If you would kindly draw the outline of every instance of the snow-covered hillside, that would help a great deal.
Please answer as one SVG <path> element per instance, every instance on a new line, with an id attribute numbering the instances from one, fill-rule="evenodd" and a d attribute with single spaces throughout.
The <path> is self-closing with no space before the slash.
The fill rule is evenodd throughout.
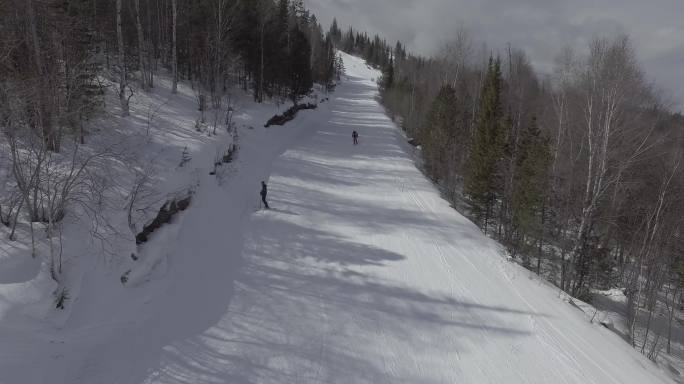
<path id="1" fill-rule="evenodd" d="M 58 286 L 50 277 L 48 244 L 42 224 L 36 224 L 36 258 L 31 258 L 31 241 L 28 225 L 22 222 L 17 227 L 16 241 L 7 241 L 11 229 L 0 225 L 0 384 L 90 382 L 88 366 L 98 359 L 103 347 L 131 332 L 151 333 L 141 326 L 162 308 L 177 311 L 182 305 L 162 302 L 172 288 L 183 290 L 189 306 L 198 297 L 207 298 L 202 282 L 213 284 L 225 280 L 224 271 L 216 263 L 202 262 L 202 256 L 228 261 L 223 254 L 229 249 L 240 250 L 241 233 L 237 226 L 257 203 L 253 197 L 274 158 L 294 140 L 300 130 L 295 126 L 264 129 L 263 125 L 274 113 L 282 113 L 286 106 L 269 103 L 255 104 L 247 94 L 235 91 L 231 100 L 239 150 L 234 162 L 218 167 L 216 175 L 210 175 L 215 160 L 223 155 L 235 137 L 227 131 L 223 116 L 214 116 L 212 111 L 206 112 L 206 124 L 196 125 L 201 116 L 197 106 L 197 94 L 186 84 L 180 84 L 177 95 L 172 94 L 170 80 L 160 75 L 152 92 L 137 92 L 131 100 L 131 116 L 122 120 L 113 83 L 106 93 L 106 112 L 91 122 L 85 144 L 79 153 L 99 153 L 101 160 L 94 169 L 103 182 L 103 196 L 96 215 L 77 209 L 64 220 L 61 251 L 64 262 L 62 281 L 69 292 L 65 310 L 55 310 L 54 293 Z M 140 186 L 132 214 L 137 233 L 154 217 L 165 201 L 192 193 L 191 209 L 180 214 L 168 225 L 153 233 L 150 241 L 137 247 L 126 218 L 131 194 L 136 185 Z M 5 143 L 0 140 L 0 193 L 10 172 Z M 169 324 L 163 336 L 171 341 L 180 330 Z M 181 244 L 185 244 L 188 257 L 173 258 Z M 123 357 L 136 347 L 134 342 L 120 351 Z M 209 278 L 207 271 L 220 272 L 215 278 Z M 186 317 L 175 317 L 182 325 L 186 324 Z M 125 286 L 120 282 L 123 275 L 129 278 Z M 138 338 L 140 342 L 147 343 L 150 338 Z M 184 236 L 190 236 L 195 240 L 185 241 Z"/>
<path id="2" fill-rule="evenodd" d="M 0 286 L 0 383 L 194 383 L 668 383 L 670 379 L 613 332 L 587 320 L 582 312 L 559 298 L 557 290 L 502 256 L 501 247 L 448 205 L 415 165 L 411 148 L 376 100 L 378 74 L 357 58 L 343 54 L 347 75 L 334 94 L 315 111 L 304 111 L 289 125 L 264 129 L 259 123 L 273 107 L 244 107 L 239 125 L 240 153 L 220 182 L 208 173 L 210 164 L 193 163 L 195 195 L 191 208 L 142 248 L 141 257 L 159 259 L 137 284 L 124 286 L 119 281 L 120 268 L 94 262 L 70 314 L 60 325 L 33 323 L 23 328 L 12 310 L 21 306 L 7 301 L 20 299 L 36 280 L 27 278 L 21 287 Z M 268 181 L 270 210 L 259 210 L 259 181 Z M 207 161 L 214 157 L 215 147 L 198 145 Z M 190 101 L 177 115 L 195 116 Z M 352 130 L 360 132 L 359 146 L 352 145 Z"/>

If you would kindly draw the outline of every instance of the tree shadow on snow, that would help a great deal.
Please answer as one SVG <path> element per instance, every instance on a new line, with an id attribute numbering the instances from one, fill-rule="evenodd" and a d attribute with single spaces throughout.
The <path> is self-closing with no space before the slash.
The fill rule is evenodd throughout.
<path id="1" fill-rule="evenodd" d="M 528 336 L 528 330 L 513 328 L 498 320 L 499 316 L 528 316 L 537 314 L 499 306 L 489 306 L 441 294 L 420 291 L 401 284 L 357 271 L 359 266 L 381 267 L 403 260 L 404 256 L 292 223 L 280 222 L 268 217 L 258 217 L 252 224 L 252 231 L 245 245 L 246 260 L 235 280 L 236 298 L 231 304 L 226 315 L 213 327 L 194 337 L 173 344 L 165 349 L 160 370 L 155 373 L 155 381 L 171 384 L 228 382 L 233 383 L 435 383 L 439 381 L 423 377 L 391 376 L 382 364 L 387 349 L 398 349 L 404 353 L 420 356 L 426 353 L 446 354 L 453 350 L 464 353 L 490 335 L 512 339 Z M 446 337 L 449 349 L 444 348 Z"/>
<path id="2" fill-rule="evenodd" d="M 246 233 L 240 267 L 229 272 L 232 285 L 225 301 L 227 309 L 217 322 L 187 338 L 170 342 L 161 352 L 158 368 L 148 372 L 148 382 L 171 384 L 232 383 L 442 383 L 427 371 L 418 377 L 410 367 L 387 368 L 390 353 L 408 355 L 416 362 L 434 357 L 455 364 L 459 354 L 466 354 L 492 337 L 514 340 L 530 336 L 530 329 L 512 327 L 519 317 L 545 316 L 502 306 L 469 301 L 466 293 L 433 291 L 384 277 L 385 269 L 407 262 L 407 255 L 373 245 L 372 236 L 392 235 L 401 240 L 404 233 L 423 241 L 452 244 L 455 238 L 478 240 L 465 242 L 472 248 L 482 236 L 468 220 L 446 222 L 422 205 L 419 194 L 434 191 L 434 187 L 421 176 L 398 142 L 397 132 L 388 119 L 378 115 L 382 110 L 359 95 L 377 95 L 377 87 L 371 82 L 353 79 L 348 86 L 337 89 L 333 121 L 345 119 L 360 132 L 362 144 L 354 148 L 339 141 L 351 142 L 334 122 L 306 143 L 305 151 L 295 147 L 276 160 L 270 185 L 272 203 L 281 210 L 267 215 L 254 215 Z"/>

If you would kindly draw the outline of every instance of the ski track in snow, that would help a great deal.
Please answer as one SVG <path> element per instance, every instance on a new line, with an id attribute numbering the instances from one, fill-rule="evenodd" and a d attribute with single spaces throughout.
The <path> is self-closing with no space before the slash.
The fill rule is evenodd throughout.
<path id="1" fill-rule="evenodd" d="M 642 357 L 614 334 L 587 321 L 583 315 L 556 297 L 555 290 L 518 266 L 505 261 L 498 246 L 439 197 L 438 191 L 415 167 L 404 139 L 376 100 L 377 90 L 373 80 L 380 75 L 355 58 L 344 56 L 349 78 L 339 86 L 330 103 L 306 121 L 296 120 L 294 124 L 314 124 L 303 130 L 312 133 L 274 160 L 270 181 L 270 200 L 275 210 L 256 212 L 245 227 L 241 270 L 235 274 L 236 291 L 226 312 L 214 326 L 191 339 L 175 343 L 173 356 L 163 355 L 159 365 L 150 372 L 145 383 L 512 383 L 648 383 L 669 382 L 656 367 L 641 364 Z M 360 132 L 360 145 L 352 146 L 351 130 Z"/>
<path id="2" fill-rule="evenodd" d="M 117 325 L 97 347 L 83 352 L 89 358 L 69 366 L 67 383 L 201 384 L 206 383 L 426 383 L 667 383 L 672 381 L 616 335 L 586 320 L 583 314 L 557 298 L 557 290 L 501 256 L 501 247 L 443 201 L 437 190 L 413 164 L 410 147 L 376 100 L 378 72 L 367 67 L 360 59 L 344 55 L 347 78 L 317 111 L 301 113 L 291 124 L 266 133 L 277 137 L 262 147 L 256 135 L 243 143 L 238 169 L 224 187 L 216 186 L 205 176 L 196 201 L 179 228 L 177 249 L 169 256 L 168 277 L 152 287 L 157 293 L 137 323 Z M 268 177 L 270 210 L 251 212 L 258 198 L 259 181 Z M 360 145 L 352 146 L 351 130 L 358 130 Z"/>

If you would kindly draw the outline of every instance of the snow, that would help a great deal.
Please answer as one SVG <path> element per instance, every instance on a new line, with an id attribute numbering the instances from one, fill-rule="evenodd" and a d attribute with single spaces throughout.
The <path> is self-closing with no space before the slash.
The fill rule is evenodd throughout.
<path id="1" fill-rule="evenodd" d="M 81 290 L 61 324 L 25 330 L 0 318 L 0 383 L 382 383 L 670 383 L 672 379 L 610 330 L 588 320 L 583 313 L 560 297 L 557 290 L 506 258 L 500 246 L 452 208 L 414 165 L 411 147 L 377 101 L 376 72 L 356 57 L 344 55 L 346 77 L 332 96 L 315 111 L 303 111 L 288 125 L 263 129 L 262 124 L 273 112 L 273 106 L 243 106 L 238 157 L 220 180 L 209 174 L 210 160 L 228 138 L 188 135 L 195 141 L 191 168 L 161 175 L 165 192 L 194 186 L 193 205 L 140 249 L 141 262 L 117 266 L 87 262 Z M 18 265 L 26 284 L 45 284 L 34 266 Z M 195 117 L 189 103 L 171 107 L 187 127 Z M 268 181 L 270 210 L 259 210 L 259 181 Z M 186 139 L 162 136 L 174 149 L 165 164 L 179 157 Z M 0 301 L 21 296 L 7 287 L 19 282 L 1 280 Z M 118 278 L 125 268 L 134 268 L 135 284 L 122 285 Z M 351 131 L 359 131 L 359 146 L 352 145 Z"/>
<path id="2" fill-rule="evenodd" d="M 684 334 L 682 326 L 682 320 L 683 316 L 681 304 L 675 305 L 672 321 L 672 327 L 670 331 L 670 310 L 663 304 L 664 298 L 656 306 L 650 322 L 650 328 L 645 349 L 646 354 L 650 352 L 654 343 L 658 343 L 660 350 L 656 355 L 656 361 L 674 375 L 678 382 L 682 382 L 681 372 L 684 372 L 684 362 L 682 358 L 684 354 Z M 592 296 L 592 305 L 585 304 L 582 308 L 587 315 L 594 317 L 602 324 L 607 327 L 626 340 L 629 340 L 630 330 L 630 325 L 626 315 L 627 309 L 627 298 L 624 293 L 624 289 L 613 288 L 608 290 L 596 290 Z M 634 324 L 635 348 L 640 350 L 643 345 L 649 316 L 647 308 L 640 308 L 637 312 L 638 321 Z M 667 337 L 671 330 L 671 353 L 666 353 Z"/>

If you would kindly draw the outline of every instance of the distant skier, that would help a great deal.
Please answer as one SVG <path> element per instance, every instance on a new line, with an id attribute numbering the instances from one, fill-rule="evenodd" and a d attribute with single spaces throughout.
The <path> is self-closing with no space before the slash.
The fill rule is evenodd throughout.
<path id="1" fill-rule="evenodd" d="M 358 143 L 358 132 L 354 130 L 352 134 L 353 142 L 354 145 L 357 145 Z"/>
<path id="2" fill-rule="evenodd" d="M 260 193 L 264 206 L 266 209 L 270 209 L 268 204 L 266 200 L 267 192 L 267 186 L 265 182 L 266 181 L 262 181 L 262 187 Z"/>

